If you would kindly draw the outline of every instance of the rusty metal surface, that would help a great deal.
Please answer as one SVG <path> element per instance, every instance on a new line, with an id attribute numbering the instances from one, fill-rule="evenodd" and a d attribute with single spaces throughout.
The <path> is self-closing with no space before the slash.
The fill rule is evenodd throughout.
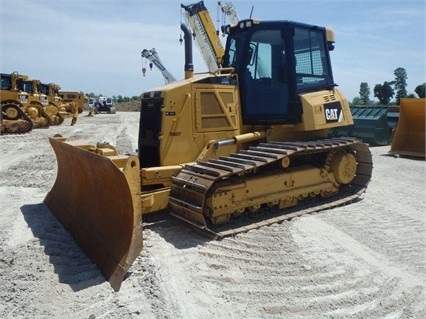
<path id="1" fill-rule="evenodd" d="M 133 159 L 128 161 L 123 170 L 119 169 L 109 158 L 101 156 L 58 140 L 51 138 L 50 142 L 56 154 L 58 166 L 58 173 L 54 185 L 45 198 L 44 202 L 63 225 L 71 234 L 90 259 L 95 263 L 114 290 L 118 291 L 122 281 L 128 269 L 142 250 L 142 223 L 139 204 L 140 200 L 140 188 L 137 192 L 130 186 L 138 183 L 139 173 L 138 161 Z"/>

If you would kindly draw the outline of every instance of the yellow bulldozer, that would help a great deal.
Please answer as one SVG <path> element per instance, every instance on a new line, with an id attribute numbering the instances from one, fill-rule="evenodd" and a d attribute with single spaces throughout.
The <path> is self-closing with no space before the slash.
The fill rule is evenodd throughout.
<path id="1" fill-rule="evenodd" d="M 2 133 L 24 133 L 29 131 L 33 128 L 46 128 L 52 125 L 58 125 L 64 121 L 59 114 L 59 107 L 54 103 L 54 99 L 50 94 L 49 89 L 49 85 L 44 84 L 39 80 L 31 79 L 26 75 L 21 75 L 16 72 L 9 74 L 1 74 L 2 88 L 1 87 L 2 129 Z"/>
<path id="2" fill-rule="evenodd" d="M 62 100 L 58 95 L 58 91 L 61 87 L 59 85 L 52 83 L 47 84 L 45 83 L 38 83 L 38 91 L 40 94 L 44 107 L 44 111 L 51 121 L 51 125 L 59 125 L 63 123 L 65 117 L 69 114 L 64 111 L 64 103 L 63 105 Z"/>
<path id="3" fill-rule="evenodd" d="M 72 125 L 76 122 L 78 114 L 82 112 L 83 105 L 81 101 L 83 94 L 79 92 L 74 92 L 75 99 L 64 103 L 59 95 L 60 86 L 53 83 L 45 84 L 38 80 L 31 79 L 26 75 L 22 75 L 15 72 L 11 74 L 1 74 L 1 133 L 24 133 L 36 128 L 46 128 L 52 125 L 61 125 L 66 117 L 72 117 Z"/>
<path id="4" fill-rule="evenodd" d="M 365 191 L 372 174 L 372 158 L 368 145 L 354 138 L 327 138 L 329 128 L 354 124 L 347 100 L 334 81 L 329 54 L 334 48 L 334 34 L 330 29 L 291 21 L 264 21 L 246 19 L 233 26 L 226 26 L 227 40 L 221 66 L 217 71 L 194 74 L 192 59 L 192 34 L 185 24 L 181 25 L 185 43 L 185 79 L 143 92 L 140 115 L 140 125 L 137 155 L 119 155 L 113 146 L 105 143 L 94 145 L 86 141 L 68 141 L 63 137 L 49 138 L 58 162 L 57 179 L 43 201 L 68 230 L 110 283 L 114 290 L 118 290 L 127 271 L 142 249 L 142 216 L 166 210 L 179 219 L 209 236 L 217 238 L 233 235 L 298 216 L 353 202 Z M 258 218 L 246 218 L 250 213 Z"/>
<path id="5" fill-rule="evenodd" d="M 85 97 L 84 93 L 80 92 L 68 92 L 60 91 L 61 87 L 59 85 L 52 83 L 47 84 L 42 84 L 43 91 L 46 92 L 47 100 L 48 98 L 50 109 L 46 108 L 45 111 L 52 119 L 54 118 L 61 123 L 63 122 L 65 118 L 71 118 L 71 125 L 74 125 L 76 123 L 79 113 L 80 115 L 83 111 L 85 101 Z"/>
<path id="6" fill-rule="evenodd" d="M 0 133 L 23 133 L 31 131 L 34 127 L 34 123 L 30 117 L 31 114 L 38 114 L 38 107 L 30 107 L 29 93 L 20 88 L 18 84 L 22 81 L 28 81 L 28 76 L 26 75 L 18 74 L 18 72 L 14 72 L 11 74 L 1 73 L 0 76 L 1 80 L 0 103 L 1 110 Z M 31 113 L 28 115 L 25 109 Z"/>
<path id="7" fill-rule="evenodd" d="M 52 119 L 45 111 L 49 103 L 46 95 L 39 91 L 40 84 L 40 80 L 32 79 L 19 79 L 17 82 L 19 91 L 21 95 L 27 93 L 27 103 L 22 103 L 22 107 L 25 113 L 30 117 L 34 124 L 34 128 L 48 128 L 52 123 Z"/>
<path id="8" fill-rule="evenodd" d="M 82 92 L 70 91 L 59 91 L 58 94 L 60 98 L 61 98 L 63 102 L 62 107 L 63 112 L 67 113 L 66 117 L 71 117 L 71 125 L 74 125 L 76 122 L 79 114 L 83 113 L 84 106 L 87 99 L 86 95 Z"/>

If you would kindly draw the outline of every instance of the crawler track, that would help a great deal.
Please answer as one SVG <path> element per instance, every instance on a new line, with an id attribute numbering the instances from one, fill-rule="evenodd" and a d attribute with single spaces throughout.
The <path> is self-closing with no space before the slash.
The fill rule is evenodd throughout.
<path id="1" fill-rule="evenodd" d="M 25 112 L 24 112 L 19 104 L 13 101 L 7 101 L 2 103 L 1 104 L 1 114 L 0 133 L 3 134 L 7 133 L 8 134 L 25 133 L 30 131 L 34 128 L 34 124 Z M 7 109 L 14 110 L 10 114 Z"/>
<path id="2" fill-rule="evenodd" d="M 294 217 L 315 212 L 350 203 L 357 199 L 366 189 L 371 178 L 372 168 L 372 158 L 368 145 L 352 138 L 334 138 L 330 139 L 302 142 L 269 142 L 260 144 L 230 155 L 187 166 L 174 178 L 170 198 L 170 204 L 174 215 L 188 223 L 207 235 L 219 238 L 233 235 L 290 219 Z M 329 155 L 340 150 L 344 150 L 354 156 L 356 160 L 356 169 L 355 176 L 349 184 L 339 186 L 337 193 L 332 196 L 326 196 L 326 190 L 321 190 L 321 196 L 313 196 L 320 194 L 302 188 L 293 206 L 283 209 L 277 209 L 277 202 L 283 201 L 286 195 L 284 190 L 280 195 L 274 194 L 274 200 L 267 194 L 263 203 L 255 208 L 248 202 L 246 207 L 233 207 L 233 203 L 229 203 L 229 216 L 248 211 L 257 211 L 252 217 L 233 219 L 228 224 L 216 226 L 210 222 L 212 197 L 221 195 L 216 192 L 223 184 L 234 186 L 249 179 L 253 179 L 276 172 L 279 164 L 286 160 L 300 167 L 298 172 L 303 172 L 303 165 L 319 165 L 318 169 L 326 169 Z M 261 217 L 258 212 L 267 210 Z M 286 168 L 281 168 L 281 172 L 286 172 Z M 283 197 L 277 200 L 277 196 Z"/>

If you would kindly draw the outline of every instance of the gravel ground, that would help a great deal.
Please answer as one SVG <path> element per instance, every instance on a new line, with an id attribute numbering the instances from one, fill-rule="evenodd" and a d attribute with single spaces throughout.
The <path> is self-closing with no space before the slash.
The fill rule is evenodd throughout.
<path id="1" fill-rule="evenodd" d="M 122 153 L 136 150 L 139 114 L 135 112 L 119 112 L 114 115 L 101 114 L 94 117 L 81 116 L 75 126 L 69 126 L 69 120 L 60 126 L 35 130 L 25 135 L 0 135 L 1 172 L 0 187 L 0 318 L 313 318 L 426 318 L 425 291 L 426 276 L 425 179 L 426 162 L 418 159 L 388 156 L 389 146 L 372 147 L 374 167 L 372 180 L 361 200 L 353 204 L 302 217 L 218 241 L 208 240 L 189 229 L 179 221 L 167 216 L 144 224 L 144 249 L 131 268 L 119 292 L 115 293 L 101 275 L 43 203 L 44 197 L 52 186 L 56 176 L 56 159 L 46 137 L 59 133 L 72 139 L 88 139 L 94 141 L 109 141 Z"/>

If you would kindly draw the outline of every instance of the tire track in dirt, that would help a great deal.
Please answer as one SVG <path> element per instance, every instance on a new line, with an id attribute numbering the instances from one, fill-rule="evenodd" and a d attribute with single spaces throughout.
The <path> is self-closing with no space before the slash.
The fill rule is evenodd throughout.
<path id="1" fill-rule="evenodd" d="M 296 318 L 307 318 L 318 317 L 348 318 L 352 317 L 357 318 L 361 317 L 372 318 L 395 314 L 406 306 L 406 315 L 414 311 L 409 305 L 416 301 L 420 293 L 419 286 L 404 294 L 394 293 L 400 290 L 400 280 L 389 276 L 383 276 L 378 270 L 364 271 L 353 265 L 358 265 L 353 260 L 349 263 L 337 257 L 348 253 L 348 247 L 339 248 L 322 247 L 311 245 L 315 241 L 315 231 L 307 231 L 303 243 L 306 247 L 299 245 L 300 238 L 295 240 L 293 236 L 294 221 L 284 224 L 267 227 L 218 242 L 214 241 L 208 243 L 197 251 L 197 263 L 190 269 L 197 276 L 192 281 L 196 288 L 193 294 L 209 292 L 218 292 L 211 297 L 227 300 L 238 314 L 247 315 L 255 313 L 257 317 Z M 300 232 L 300 226 L 296 230 Z"/>
<path id="2" fill-rule="evenodd" d="M 371 208 L 371 204 L 364 203 L 366 210 L 375 212 L 374 216 L 370 216 L 351 214 L 350 219 L 340 218 L 335 218 L 338 216 L 324 216 L 324 220 L 332 223 L 344 231 L 359 242 L 377 252 L 385 254 L 388 259 L 411 272 L 422 274 L 425 280 L 426 268 L 426 262 L 424 246 L 426 235 L 426 225 L 421 219 L 397 211 L 393 211 L 376 205 Z"/>
<path id="3" fill-rule="evenodd" d="M 0 228 L 1 247 L 0 272 L 2 287 L 0 298 L 6 304 L 0 303 L 0 318 L 31 317 L 35 314 L 40 317 L 69 317 L 70 313 L 84 314 L 85 319 L 94 314 L 98 317 L 110 311 L 111 300 L 98 295 L 111 296 L 111 289 L 94 264 L 88 259 L 69 234 L 56 219 L 42 202 L 47 192 L 53 184 L 56 177 L 56 160 L 47 138 L 58 133 L 65 136 L 87 138 L 90 134 L 84 133 L 81 125 L 73 127 L 65 126 L 51 127 L 45 130 L 34 130 L 28 134 L 12 135 L 2 135 L 0 148 L 3 160 L 1 166 L 0 195 L 17 206 L 6 206 L 1 203 L 2 221 Z M 67 304 L 45 302 L 64 294 L 68 296 Z M 45 289 L 58 280 L 60 284 L 51 289 Z M 39 310 L 41 304 L 46 305 Z M 89 304 L 92 298 L 94 304 Z"/>
<path id="4" fill-rule="evenodd" d="M 75 126 L 63 125 L 43 130 L 35 130 L 25 135 L 0 137 L 0 153 L 6 160 L 1 169 L 0 196 L 5 200 L 0 203 L 0 318 L 7 318 L 186 318 L 375 318 L 426 318 L 425 297 L 425 218 L 424 183 L 425 162 L 384 156 L 385 148 L 372 149 L 375 165 L 372 182 L 363 200 L 354 204 L 252 231 L 219 241 L 205 239 L 171 217 L 144 223 L 144 250 L 131 267 L 119 293 L 114 293 L 99 272 L 42 202 L 50 184 L 54 182 L 56 171 L 56 161 L 47 139 L 57 133 L 73 139 L 87 139 L 94 143 L 107 140 L 122 152 L 137 146 L 138 113 L 81 117 Z M 404 171 L 403 176 L 388 176 L 397 171 Z"/>
<path id="5" fill-rule="evenodd" d="M 180 248 L 187 240 L 183 237 L 191 231 L 186 228 L 178 221 L 172 218 L 162 221 L 155 225 L 144 229 L 144 248 L 141 255 L 136 262 L 131 268 L 132 275 L 125 282 L 123 287 L 127 292 L 127 288 L 130 284 L 133 289 L 141 289 L 147 306 L 151 307 L 155 314 L 155 318 L 168 318 L 172 319 L 179 318 L 193 318 L 193 308 L 188 306 L 188 304 L 197 306 L 198 297 L 191 287 L 192 283 L 189 276 L 191 272 L 185 265 L 186 265 L 190 252 L 186 249 L 181 250 Z M 166 239 L 170 235 L 174 236 L 174 242 L 167 242 Z M 196 235 L 195 238 L 189 238 L 189 242 L 198 243 Z M 198 315 L 202 317 L 201 312 Z M 176 243 L 179 247 L 174 246 Z M 198 306 L 196 309 L 200 310 Z M 178 291 L 178 293 L 172 293 Z"/>
<path id="6" fill-rule="evenodd" d="M 412 306 L 418 303 L 424 295 L 422 277 L 414 273 L 407 272 L 400 263 L 396 263 L 386 255 L 382 254 L 382 250 L 376 250 L 369 247 L 357 239 L 359 235 L 354 237 L 328 223 L 321 220 L 323 214 L 307 217 L 296 221 L 293 235 L 302 250 L 305 245 L 311 252 L 310 258 L 326 263 L 331 267 L 336 263 L 341 263 L 346 269 L 352 269 L 353 273 L 343 277 L 344 281 L 356 279 L 368 284 L 367 288 L 371 292 L 363 296 L 361 287 L 355 287 L 356 294 L 352 295 L 349 299 L 337 299 L 338 308 L 325 309 L 324 313 L 343 316 L 342 317 L 352 316 L 371 318 L 388 316 L 392 317 L 420 315 Z M 375 242 L 377 241 L 364 233 L 364 237 Z M 333 298 L 340 296 L 334 292 Z M 310 238 L 314 233 L 316 237 Z M 353 304 L 357 305 L 355 310 Z"/>
<path id="7" fill-rule="evenodd" d="M 225 294 L 225 299 L 232 303 L 243 314 L 257 313 L 258 317 L 273 316 L 290 318 L 305 315 L 315 316 L 319 310 L 324 311 L 324 301 L 319 300 L 314 304 L 306 306 L 314 296 L 323 298 L 331 294 L 345 293 L 351 286 L 341 284 L 341 279 L 350 275 L 351 271 L 339 264 L 331 268 L 327 264 L 319 263 L 309 258 L 309 252 L 300 252 L 289 231 L 289 222 L 238 235 L 233 239 L 225 239 L 220 242 L 210 242 L 199 253 L 203 257 L 200 261 L 201 269 L 196 273 L 200 275 L 199 281 L 207 281 L 216 287 L 210 291 L 219 291 Z M 351 284 L 360 288 L 366 288 L 356 281 Z M 281 300 L 277 303 L 270 300 Z M 293 300 L 298 300 L 296 305 Z"/>

